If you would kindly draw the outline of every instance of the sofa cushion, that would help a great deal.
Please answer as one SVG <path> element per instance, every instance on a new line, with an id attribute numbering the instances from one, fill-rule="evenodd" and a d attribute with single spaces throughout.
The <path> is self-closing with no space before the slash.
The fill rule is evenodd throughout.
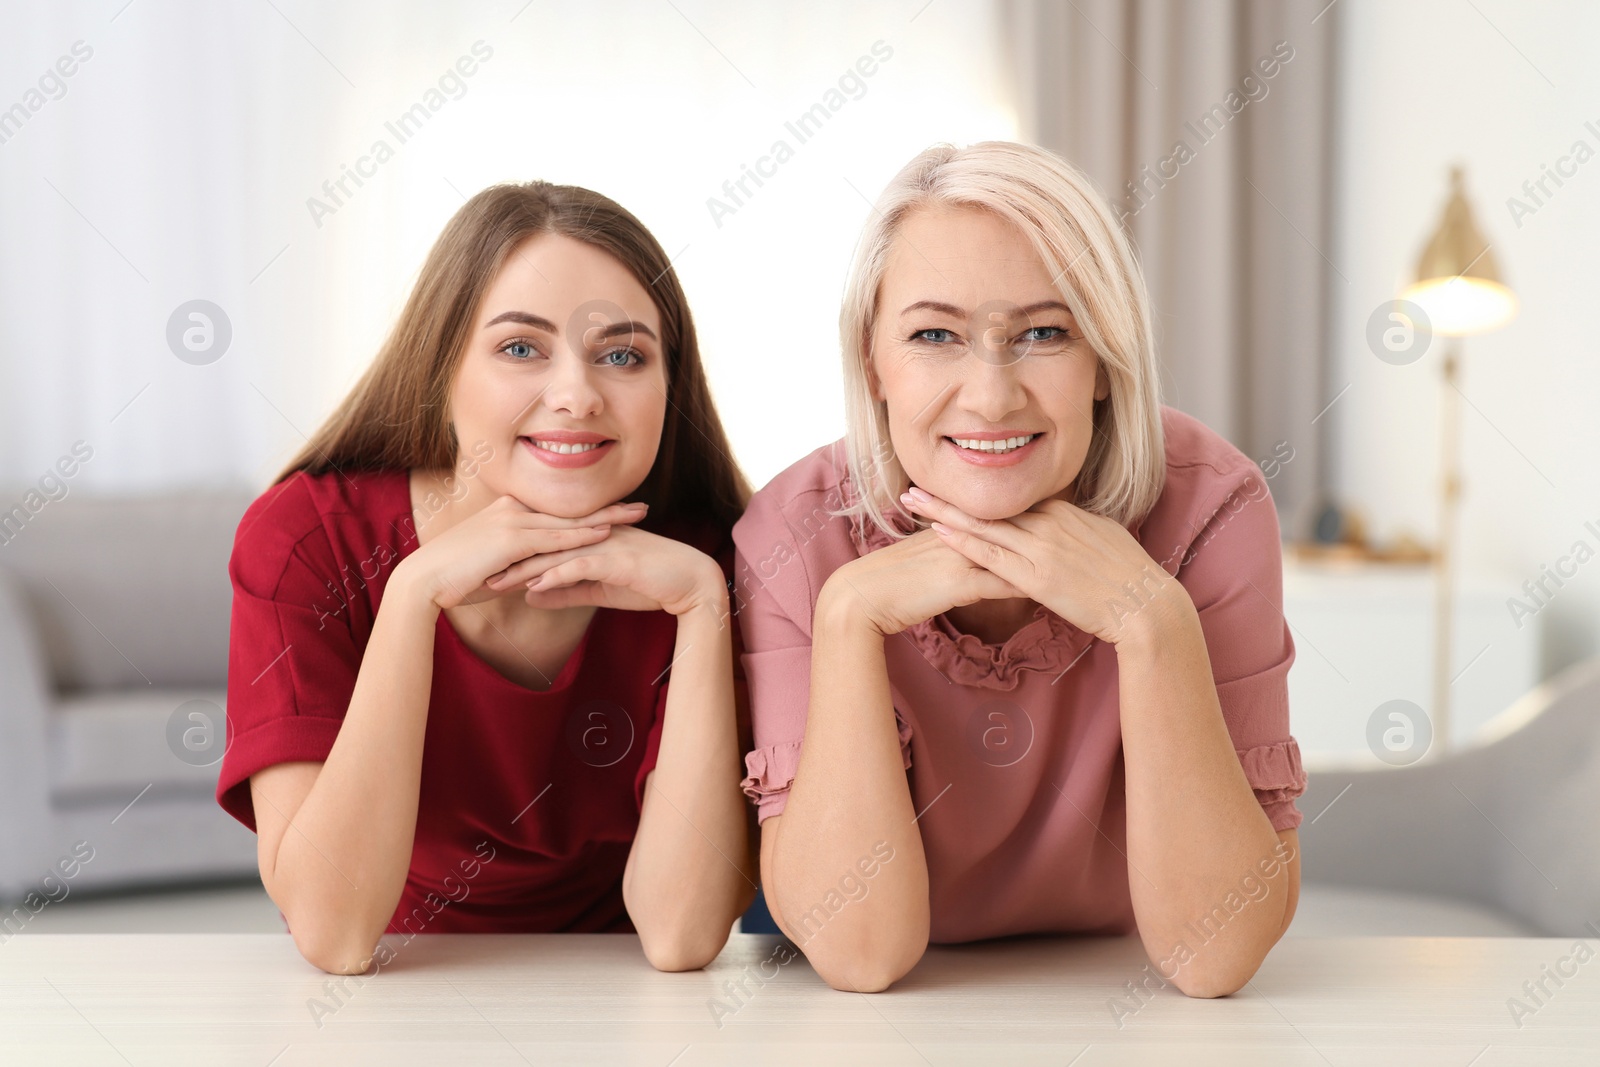
<path id="1" fill-rule="evenodd" d="M 51 796 L 56 805 L 128 803 L 148 785 L 152 796 L 181 792 L 202 795 L 215 790 L 226 735 L 224 715 L 225 689 L 142 689 L 101 691 L 62 696 L 50 716 L 49 731 Z"/>
<path id="2" fill-rule="evenodd" d="M 1286 936 L 1337 937 L 1374 936 L 1448 937 L 1538 937 L 1542 933 L 1513 915 L 1469 901 L 1422 893 L 1367 888 L 1311 881 L 1302 883 L 1295 913 Z"/>
<path id="3" fill-rule="evenodd" d="M 231 595 L 227 566 L 237 525 L 255 494 L 242 490 L 216 490 L 122 498 L 73 495 L 49 503 L 20 527 L 13 523 L 0 532 L 0 565 L 15 573 L 26 593 L 58 690 L 116 687 L 215 687 L 225 683 Z"/>

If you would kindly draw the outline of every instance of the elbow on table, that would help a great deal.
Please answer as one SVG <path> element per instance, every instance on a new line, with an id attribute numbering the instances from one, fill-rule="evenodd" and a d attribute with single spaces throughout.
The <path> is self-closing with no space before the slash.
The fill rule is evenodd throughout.
<path id="1" fill-rule="evenodd" d="M 1213 952 L 1203 950 L 1180 963 L 1177 974 L 1169 979 L 1184 994 L 1193 998 L 1215 998 L 1230 995 L 1245 987 L 1256 974 L 1281 935 L 1281 931 L 1276 935 L 1266 935 L 1251 942 L 1230 946 L 1231 950 Z"/>
<path id="2" fill-rule="evenodd" d="M 706 966 L 718 956 L 725 945 L 732 926 L 731 920 L 719 935 L 711 928 L 665 931 L 653 930 L 643 927 L 638 928 L 642 948 L 647 959 L 655 969 L 665 972 L 677 972 L 697 970 Z"/>
<path id="3" fill-rule="evenodd" d="M 312 923 L 302 920 L 290 924 L 291 937 L 305 961 L 330 974 L 349 975 L 363 974 L 370 968 L 379 937 L 351 936 L 348 927 Z"/>
<path id="4" fill-rule="evenodd" d="M 1240 965 L 1227 966 L 1199 967 L 1187 963 L 1171 981 L 1188 997 L 1199 999 L 1211 999 L 1230 995 L 1242 989 L 1258 970 L 1261 961 L 1257 960 Z"/>
<path id="5" fill-rule="evenodd" d="M 862 946 L 844 953 L 807 952 L 807 957 L 815 972 L 833 989 L 846 992 L 875 993 L 885 991 L 911 971 L 924 955 L 928 941 L 924 938 L 895 945 Z"/>

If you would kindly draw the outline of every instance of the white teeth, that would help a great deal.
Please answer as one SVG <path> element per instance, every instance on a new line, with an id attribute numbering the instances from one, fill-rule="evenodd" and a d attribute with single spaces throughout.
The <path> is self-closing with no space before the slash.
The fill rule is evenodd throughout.
<path id="1" fill-rule="evenodd" d="M 959 447 L 969 450 L 1004 454 L 1029 443 L 1037 434 L 1028 435 L 997 440 L 983 440 L 950 438 Z"/>
<path id="2" fill-rule="evenodd" d="M 559 454 L 572 454 L 590 451 L 600 446 L 604 442 L 598 443 L 570 444 L 542 441 L 535 439 L 531 439 L 536 447 Z"/>

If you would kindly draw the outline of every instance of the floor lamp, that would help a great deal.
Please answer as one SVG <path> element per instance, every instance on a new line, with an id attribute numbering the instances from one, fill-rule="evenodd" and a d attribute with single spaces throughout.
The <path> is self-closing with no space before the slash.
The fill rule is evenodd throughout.
<path id="1" fill-rule="evenodd" d="M 1459 501 L 1460 365 L 1461 338 L 1501 327 L 1517 313 L 1516 295 L 1504 284 L 1494 252 L 1477 226 L 1464 191 L 1463 169 L 1457 165 L 1450 172 L 1450 191 L 1439 223 L 1418 260 L 1414 281 L 1399 296 L 1422 310 L 1431 331 L 1446 338 L 1442 359 L 1440 424 L 1440 483 L 1437 550 L 1434 557 L 1435 583 L 1434 669 L 1431 754 L 1443 755 L 1449 743 L 1453 589 L 1456 515 Z"/>

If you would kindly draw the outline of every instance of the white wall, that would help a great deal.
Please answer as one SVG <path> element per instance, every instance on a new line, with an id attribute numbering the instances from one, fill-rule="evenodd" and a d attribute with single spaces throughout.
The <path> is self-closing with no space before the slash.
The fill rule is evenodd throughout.
<path id="1" fill-rule="evenodd" d="M 1365 344 L 1365 323 L 1375 307 L 1392 297 L 1438 219 L 1452 162 L 1465 165 L 1469 197 L 1522 310 L 1509 327 L 1465 341 L 1462 418 L 1463 498 L 1459 525 L 1461 567 L 1530 580 L 1581 540 L 1600 551 L 1600 538 L 1583 528 L 1585 519 L 1600 527 L 1600 418 L 1600 338 L 1593 320 L 1600 288 L 1600 64 L 1600 6 L 1577 1 L 1531 5 L 1498 0 L 1412 0 L 1343 0 L 1343 91 L 1336 239 L 1327 254 L 1349 283 L 1334 277 L 1333 352 L 1337 388 L 1352 386 L 1331 410 L 1339 442 L 1335 491 L 1370 517 L 1373 535 L 1385 540 L 1405 528 L 1431 542 L 1436 524 L 1440 338 L 1420 361 L 1400 368 L 1378 360 Z M 1558 591 L 1543 612 L 1547 638 L 1545 668 L 1551 671 L 1600 650 L 1600 561 L 1597 557 Z M 1532 215 L 1515 222 L 1506 203 L 1582 139 L 1597 153 Z"/>
<path id="2" fill-rule="evenodd" d="M 273 5 L 102 3 L 9 6 L 0 43 L 0 110 L 8 107 L 79 38 L 95 53 L 0 151 L 0 485 L 32 482 L 82 437 L 96 449 L 74 484 L 99 492 L 215 482 L 263 482 L 348 389 L 392 322 L 425 251 L 461 198 L 494 181 L 537 176 L 599 187 L 639 213 L 677 260 L 702 329 L 706 360 L 739 457 L 758 486 L 801 453 L 842 433 L 835 316 L 849 252 L 872 198 L 898 165 L 928 142 L 1014 136 L 988 4 L 843 3 L 757 9 L 695 0 L 577 5 L 509 0 L 474 5 L 278 2 Z M 1464 162 L 1471 194 L 1523 310 L 1511 327 L 1466 343 L 1462 544 L 1464 567 L 1534 578 L 1600 521 L 1594 406 L 1600 395 L 1600 346 L 1586 316 L 1600 288 L 1600 157 L 1589 162 L 1518 228 L 1504 202 L 1564 154 L 1600 120 L 1600 6 L 1584 3 L 1518 5 L 1506 0 L 1340 0 L 1345 74 L 1336 235 L 1333 346 L 1338 385 L 1352 385 L 1329 413 L 1340 438 L 1335 489 L 1366 512 L 1380 540 L 1407 528 L 1431 540 L 1434 521 L 1438 347 L 1407 368 L 1382 364 L 1365 346 L 1367 316 L 1392 295 L 1438 215 L 1450 162 Z M 494 58 L 336 214 L 315 225 L 305 204 L 481 38 Z M 717 227 L 705 204 L 880 39 L 894 55 L 751 201 Z M 1600 649 L 1600 559 L 1561 589 L 1545 613 L 1551 669 Z M 221 303 L 234 323 L 233 348 L 209 367 L 179 363 L 162 337 L 171 310 L 195 296 Z"/>

